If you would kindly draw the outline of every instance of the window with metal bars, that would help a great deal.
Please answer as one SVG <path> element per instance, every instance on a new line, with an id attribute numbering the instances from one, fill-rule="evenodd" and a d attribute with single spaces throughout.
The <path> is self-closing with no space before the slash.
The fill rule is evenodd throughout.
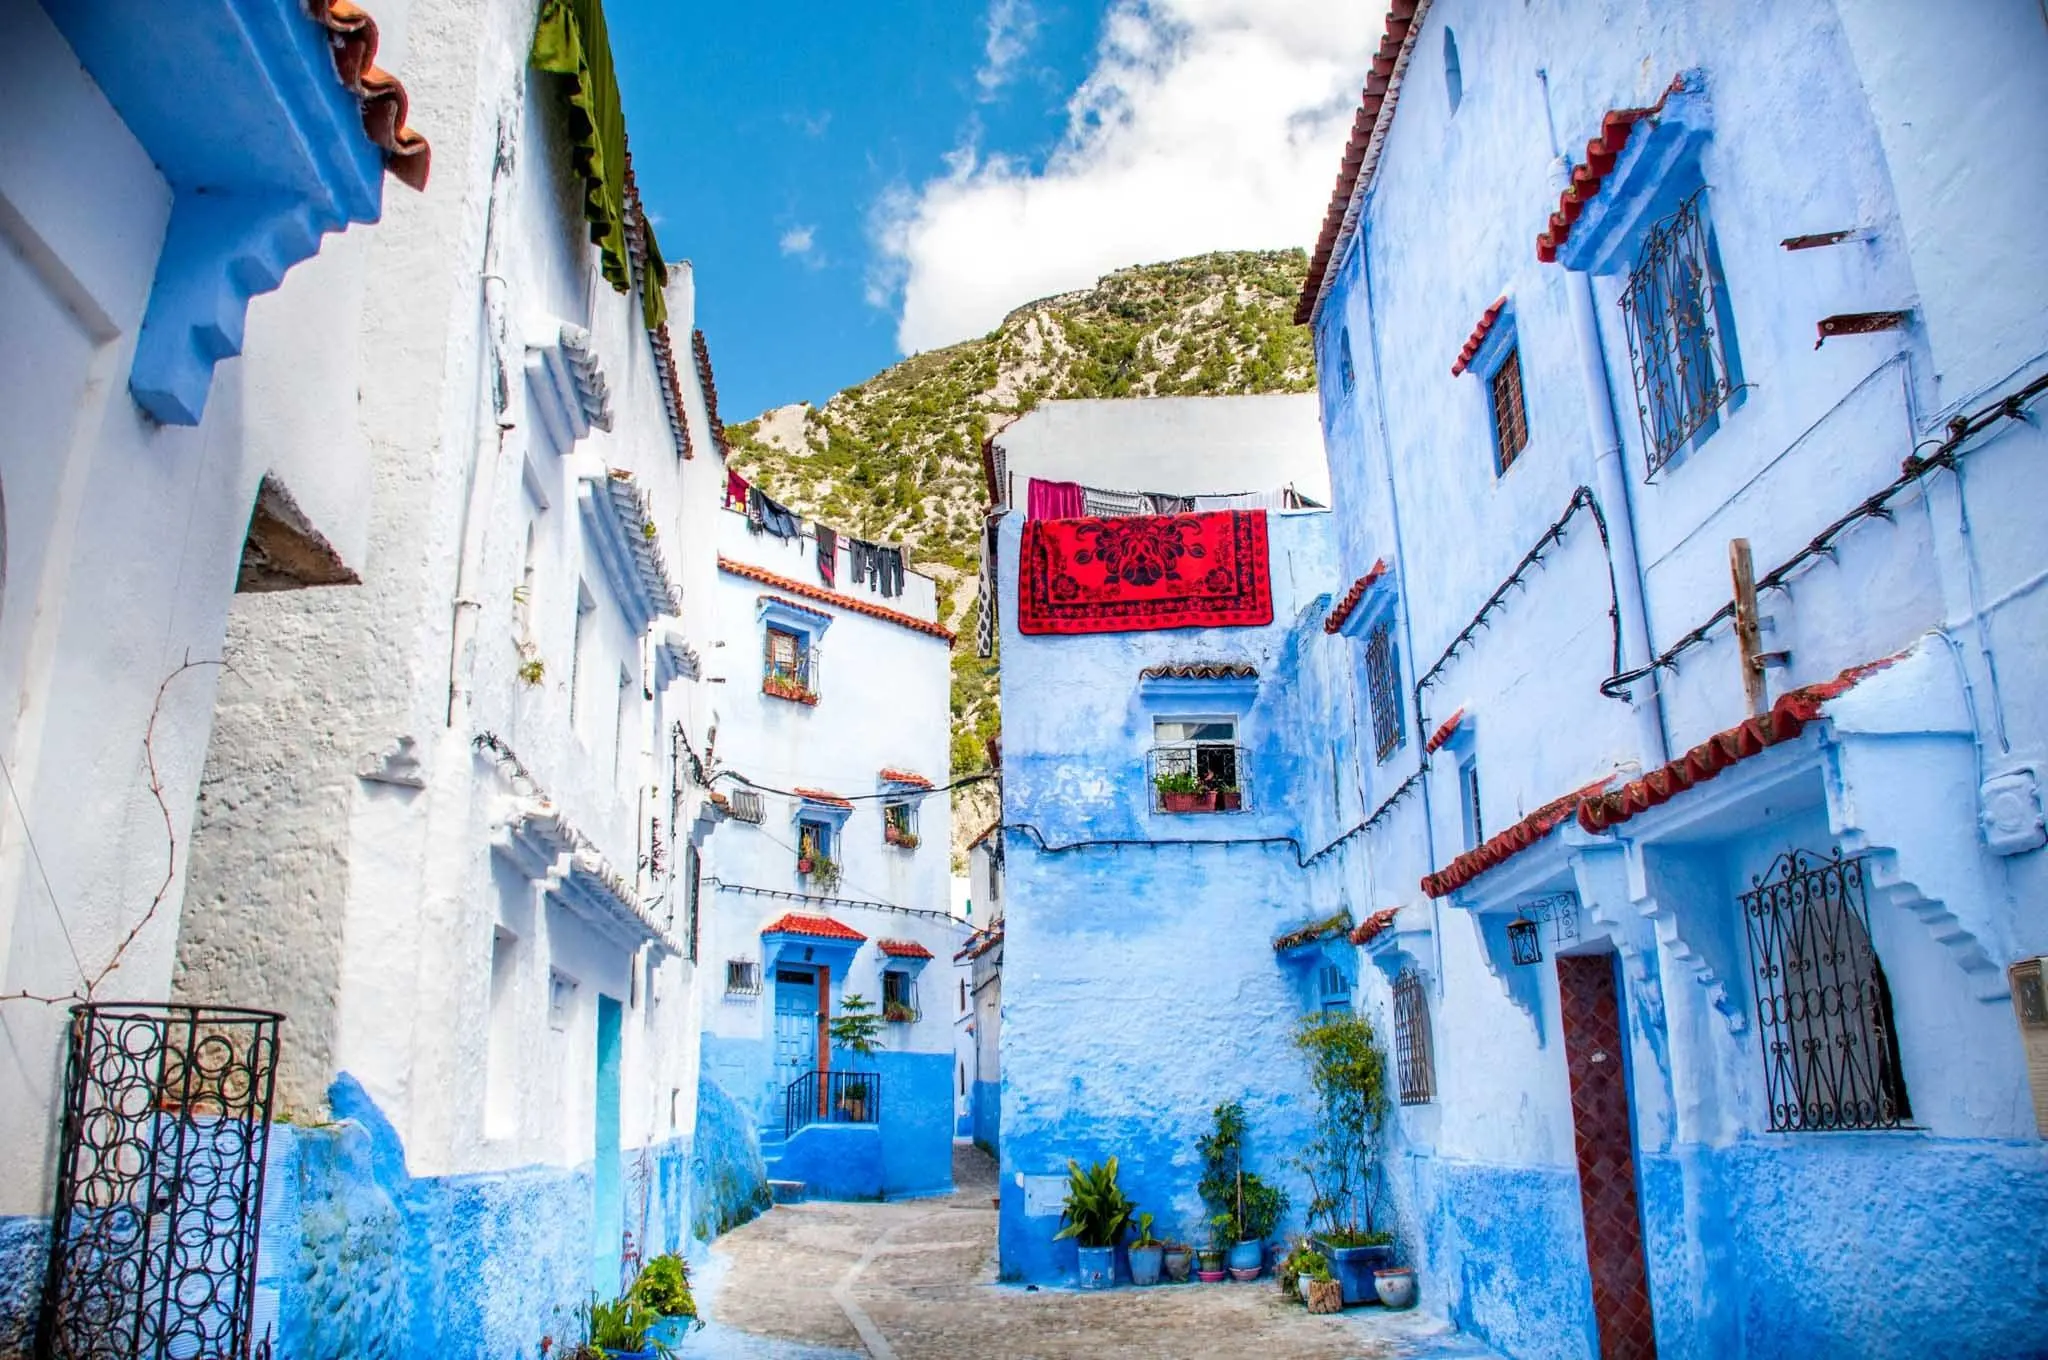
<path id="1" fill-rule="evenodd" d="M 759 996 L 761 991 L 760 966 L 757 960 L 729 959 L 727 965 L 725 994 L 729 996 Z"/>
<path id="2" fill-rule="evenodd" d="M 1863 859 L 1792 850 L 1780 855 L 1740 898 L 1751 957 L 1753 991 L 1758 1014 L 1771 1132 L 1891 1129 L 1911 1119 L 1888 984 L 1870 936 Z"/>
<path id="3" fill-rule="evenodd" d="M 1528 443 L 1528 432 L 1518 345 L 1510 348 L 1488 381 L 1492 407 L 1497 473 L 1505 473 Z"/>
<path id="4" fill-rule="evenodd" d="M 914 1022 L 922 1017 L 917 1005 L 915 980 L 908 972 L 897 970 L 885 970 L 882 976 L 883 985 L 882 1018 L 889 1022 Z"/>
<path id="5" fill-rule="evenodd" d="M 1479 780 L 1475 758 L 1468 757 L 1458 764 L 1461 811 L 1464 837 L 1463 849 L 1470 850 L 1475 848 L 1486 839 L 1481 812 Z"/>
<path id="6" fill-rule="evenodd" d="M 1705 189 L 1698 189 L 1648 231 L 1621 298 L 1648 471 L 1652 476 L 1690 445 L 1718 428 L 1720 410 L 1731 405 L 1741 387 L 1717 251 L 1705 211 Z"/>
<path id="7" fill-rule="evenodd" d="M 1368 634 L 1365 658 L 1376 758 L 1381 761 L 1399 747 L 1404 738 L 1404 707 L 1401 700 L 1398 657 L 1393 638 L 1392 613 L 1375 623 Z"/>
<path id="8" fill-rule="evenodd" d="M 687 915 L 687 958 L 693 964 L 698 961 L 701 931 L 701 896 L 702 884 L 700 852 L 695 844 L 688 844 L 685 853 L 685 884 Z"/>
<path id="9" fill-rule="evenodd" d="M 760 793 L 754 789 L 735 788 L 728 797 L 731 816 L 738 821 L 759 824 L 763 821 L 764 807 Z"/>
<path id="10" fill-rule="evenodd" d="M 810 639 L 794 631 L 770 626 L 765 631 L 763 692 L 776 697 L 815 704 L 817 696 L 817 673 L 814 650 Z"/>
<path id="11" fill-rule="evenodd" d="M 1433 1057 L 1427 995 L 1420 972 L 1408 967 L 1396 977 L 1392 990 L 1394 1007 L 1395 1043 L 1400 1099 L 1403 1105 L 1429 1103 L 1434 1097 Z"/>

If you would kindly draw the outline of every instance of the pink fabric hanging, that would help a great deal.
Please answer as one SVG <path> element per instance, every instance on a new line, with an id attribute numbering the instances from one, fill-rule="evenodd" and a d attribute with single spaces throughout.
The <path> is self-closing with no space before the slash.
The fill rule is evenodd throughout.
<path id="1" fill-rule="evenodd" d="M 1033 478 L 1028 482 L 1027 499 L 1027 518 L 1033 520 L 1079 518 L 1085 515 L 1083 488 L 1077 483 L 1049 481 Z"/>

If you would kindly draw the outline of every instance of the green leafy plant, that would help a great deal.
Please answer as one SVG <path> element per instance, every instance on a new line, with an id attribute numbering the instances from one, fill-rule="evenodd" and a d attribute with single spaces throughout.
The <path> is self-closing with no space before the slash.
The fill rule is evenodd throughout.
<path id="1" fill-rule="evenodd" d="M 1237 1101 L 1221 1103 L 1214 1109 L 1212 1130 L 1197 1141 L 1197 1150 L 1203 1161 L 1203 1173 L 1197 1191 L 1210 1210 L 1213 1239 L 1223 1246 L 1269 1238 L 1290 1205 L 1286 1191 L 1243 1169 L 1243 1149 L 1247 1127 L 1243 1106 Z"/>
<path id="2" fill-rule="evenodd" d="M 811 867 L 808 876 L 814 886 L 825 892 L 830 892 L 838 887 L 841 876 L 840 868 L 836 861 L 822 854 L 814 854 L 810 859 Z"/>
<path id="3" fill-rule="evenodd" d="M 829 1035 L 834 1046 L 845 1049 L 863 1058 L 871 1057 L 879 1047 L 881 1017 L 873 1013 L 873 1005 L 858 993 L 848 993 L 841 999 L 840 1014 L 833 1018 L 829 1027 Z"/>
<path id="4" fill-rule="evenodd" d="M 536 655 L 523 660 L 517 668 L 517 676 L 522 682 L 530 687 L 538 687 L 543 683 L 546 671 L 545 661 Z"/>
<path id="5" fill-rule="evenodd" d="M 588 1303 L 578 1310 L 586 1335 L 586 1342 L 575 1354 L 585 1360 L 603 1360 L 610 1355 L 652 1350 L 663 1360 L 669 1360 L 673 1353 L 668 1346 L 649 1337 L 648 1332 L 660 1322 L 661 1314 L 629 1295 L 603 1302 L 593 1294 Z"/>
<path id="6" fill-rule="evenodd" d="M 1079 1246 L 1091 1248 L 1115 1247 L 1130 1225 L 1135 1207 L 1117 1184 L 1118 1160 L 1112 1156 L 1106 1162 L 1096 1163 L 1084 1170 L 1077 1161 L 1069 1161 L 1069 1185 L 1062 1213 L 1063 1226 L 1055 1235 L 1056 1239 L 1074 1238 Z"/>
<path id="7" fill-rule="evenodd" d="M 1238 1241 L 1266 1241 L 1273 1235 L 1289 1205 L 1289 1197 L 1281 1187 L 1267 1183 L 1254 1173 L 1247 1172 L 1241 1175 L 1238 1194 Z"/>
<path id="8" fill-rule="evenodd" d="M 1133 1249 L 1143 1249 L 1155 1247 L 1165 1247 L 1167 1243 L 1153 1235 L 1154 1214 L 1147 1212 L 1138 1214 L 1136 1222 L 1136 1237 L 1131 1244 Z"/>
<path id="9" fill-rule="evenodd" d="M 651 1259 L 644 1265 L 628 1295 L 663 1317 L 696 1317 L 697 1311 L 689 1285 L 688 1268 L 681 1258 L 673 1254 L 665 1254 Z"/>
<path id="10" fill-rule="evenodd" d="M 886 1022 L 901 1023 L 911 1022 L 917 1019 L 917 1013 L 908 1003 L 890 1000 L 884 1003 L 882 1017 Z"/>
<path id="11" fill-rule="evenodd" d="M 1312 1192 L 1307 1218 L 1325 1225 L 1324 1240 L 1334 1246 L 1384 1245 L 1392 1236 L 1375 1228 L 1380 1169 L 1380 1142 L 1387 1110 L 1387 1057 L 1369 1020 L 1352 1010 L 1312 1013 L 1298 1021 L 1292 1042 L 1309 1059 L 1311 1083 L 1319 1102 L 1314 1134 L 1293 1163 L 1308 1177 Z"/>
<path id="12" fill-rule="evenodd" d="M 1162 795 L 1196 794 L 1204 791 L 1193 772 L 1183 771 L 1155 776 L 1154 782 L 1156 790 Z"/>

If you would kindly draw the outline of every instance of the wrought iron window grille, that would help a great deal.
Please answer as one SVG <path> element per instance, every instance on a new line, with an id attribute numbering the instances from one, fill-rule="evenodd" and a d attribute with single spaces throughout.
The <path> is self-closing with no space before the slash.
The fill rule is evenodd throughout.
<path id="1" fill-rule="evenodd" d="M 1394 1012 L 1395 1043 L 1400 1102 L 1405 1105 L 1429 1103 L 1434 1097 L 1433 1050 L 1426 991 L 1421 974 L 1410 966 L 1397 975 L 1392 988 Z"/>
<path id="2" fill-rule="evenodd" d="M 240 1008 L 138 1003 L 87 1003 L 72 1007 L 50 1250 L 33 1354 L 52 1357 L 203 1356 L 245 1360 L 252 1353 L 258 1243 L 281 1014 Z"/>
<path id="3" fill-rule="evenodd" d="M 1724 286 L 1704 208 L 1704 188 L 1695 191 L 1671 214 L 1654 225 L 1647 234 L 1621 299 L 1648 472 L 1651 478 L 1692 442 L 1712 431 L 1740 386 L 1731 364 Z"/>
<path id="4" fill-rule="evenodd" d="M 1771 1132 L 1892 1129 L 1911 1120 L 1888 985 L 1869 933 L 1865 859 L 1793 849 L 1779 855 L 1739 898 L 1749 944 Z"/>
<path id="5" fill-rule="evenodd" d="M 1236 813 L 1250 807 L 1249 764 L 1243 748 L 1231 742 L 1196 741 L 1158 745 L 1148 753 L 1147 772 L 1151 793 L 1151 811 L 1158 813 Z M 1000 850 L 994 856 L 996 867 L 1000 867 Z"/>
<path id="6" fill-rule="evenodd" d="M 1383 760 L 1401 745 L 1404 738 L 1405 714 L 1400 690 L 1398 656 L 1393 637 L 1393 621 L 1390 614 L 1374 624 L 1368 635 L 1366 649 L 1366 668 L 1376 759 Z"/>
<path id="7" fill-rule="evenodd" d="M 761 795 L 756 789 L 735 788 L 729 796 L 730 816 L 735 820 L 759 825 L 764 819 L 764 807 Z"/>
<path id="8" fill-rule="evenodd" d="M 820 672 L 818 648 L 812 641 L 792 631 L 771 626 L 766 629 L 763 665 L 763 688 L 782 697 L 816 696 Z"/>
<path id="9" fill-rule="evenodd" d="M 759 997 L 762 989 L 759 961 L 729 958 L 726 967 L 726 978 L 725 995 L 732 997 Z"/>
<path id="10" fill-rule="evenodd" d="M 1497 474 L 1506 472 L 1528 443 L 1527 420 L 1518 345 L 1509 347 L 1504 358 L 1488 380 L 1493 416 Z"/>

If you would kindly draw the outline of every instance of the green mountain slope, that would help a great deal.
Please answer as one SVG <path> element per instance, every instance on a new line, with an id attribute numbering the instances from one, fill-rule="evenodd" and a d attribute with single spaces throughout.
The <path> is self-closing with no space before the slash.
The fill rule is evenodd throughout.
<path id="1" fill-rule="evenodd" d="M 955 776 L 986 768 L 985 741 L 999 732 L 995 661 L 977 658 L 972 642 L 981 524 L 986 501 L 979 448 L 987 436 L 1045 399 L 1247 394 L 1313 390 L 1314 378 L 1309 334 L 1290 320 L 1308 265 L 1303 251 L 1227 252 L 1116 271 L 1089 288 L 1020 306 L 987 336 L 911 357 L 818 406 L 784 406 L 727 429 L 732 466 L 792 509 L 868 540 L 903 544 L 917 569 L 936 578 L 943 621 L 963 634 L 953 658 L 952 765 Z M 961 791 L 955 806 L 955 853 L 993 817 L 994 801 L 985 786 Z"/>

